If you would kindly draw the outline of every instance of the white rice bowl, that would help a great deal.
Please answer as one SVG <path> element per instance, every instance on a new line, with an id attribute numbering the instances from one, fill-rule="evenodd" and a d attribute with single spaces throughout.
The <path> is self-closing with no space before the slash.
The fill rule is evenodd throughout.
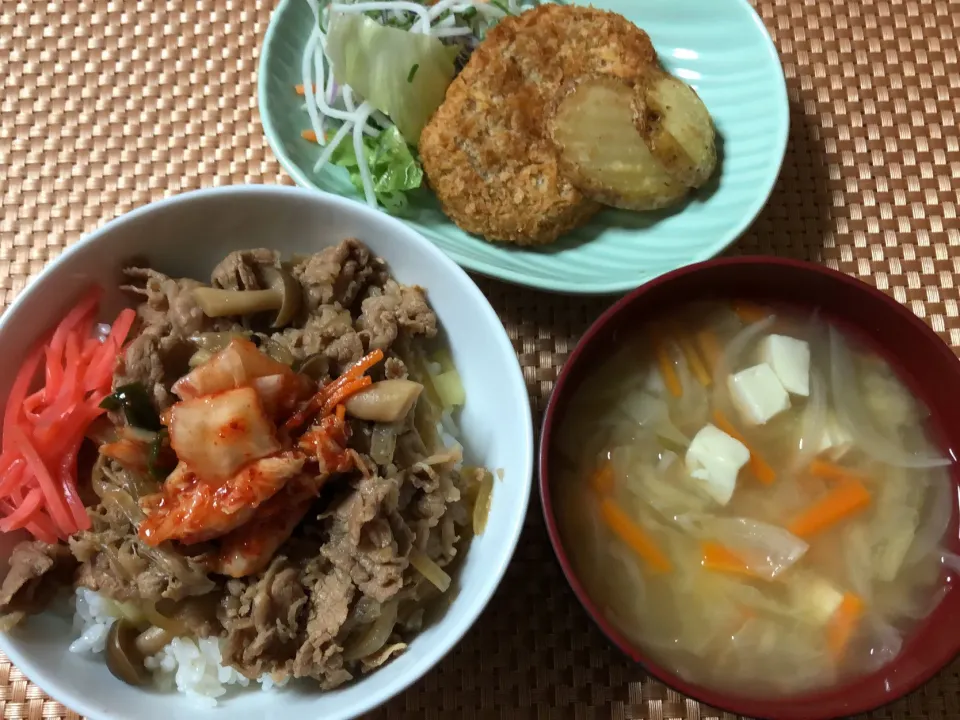
<path id="1" fill-rule="evenodd" d="M 227 693 L 230 686 L 249 687 L 252 681 L 233 668 L 222 664 L 220 640 L 216 638 L 175 638 L 158 653 L 145 659 L 145 667 L 151 671 L 157 689 L 168 692 L 175 690 L 186 695 L 200 705 L 215 706 L 219 698 Z M 119 608 L 116 603 L 86 588 L 78 588 L 75 592 L 75 608 L 73 625 L 79 636 L 69 646 L 69 652 L 94 656 L 101 662 L 109 629 L 120 616 Z M 271 690 L 285 686 L 289 678 L 276 682 L 270 674 L 265 674 L 257 680 L 263 690 Z"/>
<path id="2" fill-rule="evenodd" d="M 440 322 L 453 362 L 461 376 L 467 401 L 455 418 L 444 418 L 444 439 L 462 442 L 470 463 L 505 472 L 495 484 L 486 531 L 472 542 L 456 575 L 457 590 L 445 611 L 410 640 L 406 651 L 376 670 L 332 691 L 321 691 L 318 684 L 307 679 L 279 692 L 258 692 L 271 682 L 242 681 L 231 669 L 221 672 L 217 642 L 198 643 L 182 639 L 150 660 L 159 687 L 179 688 L 183 693 L 127 685 L 113 677 L 99 648 L 112 621 L 104 600 L 84 594 L 84 602 L 64 613 L 47 612 L 0 636 L 0 648 L 31 680 L 72 710 L 93 720 L 169 720 L 185 716 L 193 720 L 285 720 L 296 717 L 342 720 L 358 717 L 393 697 L 421 677 L 456 644 L 481 613 L 499 583 L 510 560 L 526 516 L 533 469 L 533 427 L 527 389 L 513 347 L 494 310 L 471 279 L 426 239 L 395 219 L 343 198 L 282 186 L 251 186 L 208 189 L 175 196 L 127 214 L 66 249 L 18 298 L 0 319 L 0 341 L 7 350 L 6 362 L 0 368 L 0 400 L 4 399 L 28 348 L 63 315 L 78 294 L 93 281 L 106 288 L 100 321 L 111 319 L 128 300 L 116 283 L 124 258 L 143 257 L 152 267 L 172 275 L 203 277 L 231 250 L 268 246 L 286 255 L 313 253 L 346 237 L 358 237 L 387 262 L 398 281 L 424 287 Z M 0 567 L 21 536 L 0 536 Z"/>

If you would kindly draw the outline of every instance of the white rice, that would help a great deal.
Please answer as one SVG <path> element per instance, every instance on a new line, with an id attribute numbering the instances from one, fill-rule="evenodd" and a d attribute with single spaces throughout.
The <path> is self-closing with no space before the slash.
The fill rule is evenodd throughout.
<path id="1" fill-rule="evenodd" d="M 117 608 L 115 604 L 96 593 L 85 588 L 78 588 L 76 592 L 74 622 L 74 628 L 79 634 L 78 638 L 72 642 L 69 648 L 70 652 L 79 653 L 91 653 L 95 654 L 103 652 L 107 635 L 111 626 L 117 617 Z"/>
<path id="2" fill-rule="evenodd" d="M 156 655 L 146 658 L 144 664 L 153 674 L 158 689 L 169 691 L 177 690 L 204 706 L 214 706 L 231 686 L 248 687 L 252 682 L 233 668 L 222 664 L 220 640 L 216 638 L 193 639 L 187 638 L 175 638 Z M 74 626 L 79 636 L 69 647 L 70 652 L 85 654 L 98 654 L 103 652 L 110 627 L 116 621 L 120 609 L 117 604 L 84 587 L 76 590 Z M 277 683 L 268 673 L 258 678 L 261 690 L 272 690 L 287 684 L 287 676 Z"/>

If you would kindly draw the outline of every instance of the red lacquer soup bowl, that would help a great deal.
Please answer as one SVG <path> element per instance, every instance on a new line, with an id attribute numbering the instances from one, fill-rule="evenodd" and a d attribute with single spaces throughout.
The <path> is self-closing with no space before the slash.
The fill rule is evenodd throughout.
<path id="1" fill-rule="evenodd" d="M 544 420 L 539 459 L 541 497 L 550 539 L 568 582 L 591 618 L 617 647 L 667 685 L 710 706 L 753 717 L 780 720 L 826 720 L 868 711 L 890 702 L 921 686 L 960 652 L 960 590 L 949 590 L 938 607 L 907 636 L 897 659 L 875 672 L 823 690 L 776 699 L 739 696 L 701 686 L 683 679 L 659 665 L 609 623 L 576 576 L 557 525 L 551 495 L 551 484 L 561 461 L 551 450 L 551 441 L 577 388 L 621 343 L 648 322 L 659 319 L 690 302 L 739 299 L 815 312 L 885 357 L 909 388 L 930 408 L 930 432 L 942 450 L 955 459 L 949 471 L 953 484 L 960 484 L 956 454 L 960 449 L 960 361 L 929 327 L 890 297 L 855 279 L 817 265 L 767 257 L 722 258 L 686 267 L 653 280 L 620 300 L 591 326 L 564 366 L 550 400 Z M 958 553 L 958 513 L 954 507 L 944 547 Z"/>

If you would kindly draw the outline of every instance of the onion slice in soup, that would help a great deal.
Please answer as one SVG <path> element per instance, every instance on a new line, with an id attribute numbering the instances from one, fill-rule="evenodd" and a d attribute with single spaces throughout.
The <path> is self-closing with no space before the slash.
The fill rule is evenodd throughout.
<path id="1" fill-rule="evenodd" d="M 849 349 L 840 334 L 834 327 L 830 327 L 831 388 L 838 418 L 850 433 L 861 450 L 878 461 L 897 467 L 921 469 L 948 466 L 952 460 L 930 450 L 923 452 L 910 450 L 897 438 L 878 430 L 862 401 L 859 381 Z"/>
<path id="2" fill-rule="evenodd" d="M 940 543 L 948 528 L 954 509 L 957 505 L 957 491 L 949 476 L 936 476 L 929 483 L 929 488 L 916 535 L 904 561 L 904 565 L 910 566 L 930 555 Z"/>
<path id="3" fill-rule="evenodd" d="M 748 518 L 723 518 L 706 516 L 692 522 L 694 532 L 702 538 L 716 541 L 740 559 L 749 572 L 762 578 L 772 580 L 801 559 L 810 547 L 807 543 L 781 527 Z"/>
<path id="4" fill-rule="evenodd" d="M 801 423 L 801 436 L 798 441 L 797 454 L 793 467 L 795 472 L 807 467 L 818 454 L 828 416 L 828 410 L 825 384 L 817 372 L 811 371 L 810 376 L 810 392 L 803 415 Z"/>

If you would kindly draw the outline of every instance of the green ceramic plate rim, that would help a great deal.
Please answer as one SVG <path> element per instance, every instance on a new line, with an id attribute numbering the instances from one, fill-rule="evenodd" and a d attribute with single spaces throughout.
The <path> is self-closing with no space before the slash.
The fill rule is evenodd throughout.
<path id="1" fill-rule="evenodd" d="M 778 51 L 763 21 L 748 0 L 712 0 L 716 2 L 733 2 L 748 13 L 764 40 L 769 59 L 778 70 L 779 90 L 777 101 L 784 121 L 779 129 L 776 151 L 779 156 L 777 168 L 764 192 L 758 194 L 757 199 L 744 215 L 740 223 L 727 233 L 708 250 L 691 256 L 688 261 L 678 264 L 677 268 L 707 260 L 720 254 L 733 245 L 752 224 L 765 206 L 779 178 L 786 152 L 790 126 L 790 113 L 786 82 Z M 530 276 L 483 262 L 477 262 L 456 252 L 440 248 L 459 265 L 478 274 L 524 286 L 557 293 L 581 295 L 607 295 L 627 292 L 675 268 L 664 269 L 639 283 L 627 281 L 601 282 L 568 284 L 562 281 Z M 257 84 L 259 114 L 268 144 L 282 167 L 298 185 L 318 192 L 327 193 L 305 174 L 286 152 L 267 106 L 267 75 L 264 71 L 273 46 L 273 39 L 278 27 L 278 19 L 290 3 L 304 0 L 280 0 L 270 18 L 260 51 Z"/>

